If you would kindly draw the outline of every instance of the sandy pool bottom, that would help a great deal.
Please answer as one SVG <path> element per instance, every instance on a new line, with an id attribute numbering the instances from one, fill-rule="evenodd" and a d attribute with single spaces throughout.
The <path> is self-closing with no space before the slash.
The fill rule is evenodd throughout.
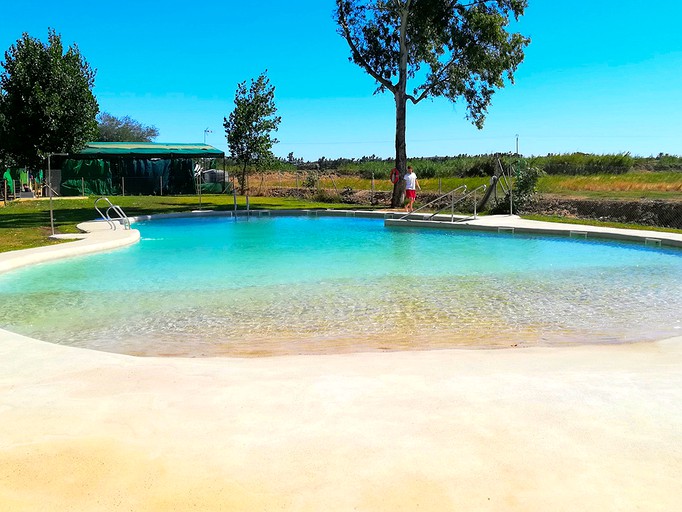
<path id="1" fill-rule="evenodd" d="M 676 510 L 682 502 L 682 338 L 631 345 L 345 354 L 241 359 L 140 358 L 53 345 L 0 330 L 0 510 L 149 511 L 191 510 L 372 511 L 533 511 Z"/>

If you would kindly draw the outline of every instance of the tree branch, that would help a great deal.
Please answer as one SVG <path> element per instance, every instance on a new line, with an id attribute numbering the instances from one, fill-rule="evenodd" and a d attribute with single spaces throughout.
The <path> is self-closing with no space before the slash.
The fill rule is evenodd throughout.
<path id="1" fill-rule="evenodd" d="M 453 55 L 449 61 L 445 64 L 434 74 L 435 80 L 431 82 L 431 84 L 423 90 L 421 94 L 416 98 L 412 95 L 405 96 L 415 105 L 427 97 L 434 88 L 439 85 L 444 83 L 447 79 L 446 77 L 440 77 L 446 70 L 454 64 L 459 56 L 459 54 L 453 51 Z"/>
<path id="2" fill-rule="evenodd" d="M 343 31 L 343 35 L 350 47 L 354 60 L 364 68 L 374 79 L 391 92 L 395 93 L 395 86 L 388 80 L 383 77 L 373 69 L 362 55 L 358 48 L 355 44 L 350 33 L 345 16 L 341 9 L 339 9 L 339 18 Z"/>

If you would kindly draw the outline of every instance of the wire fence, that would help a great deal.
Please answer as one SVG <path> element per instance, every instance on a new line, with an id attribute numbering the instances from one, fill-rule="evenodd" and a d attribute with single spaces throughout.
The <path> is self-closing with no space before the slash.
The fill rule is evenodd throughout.
<path id="1" fill-rule="evenodd" d="M 609 197 L 608 189 L 600 191 L 600 197 L 589 197 L 594 191 L 572 191 L 564 195 L 553 193 L 536 193 L 529 202 L 525 200 L 518 213 L 555 217 L 567 220 L 584 220 L 678 229 L 682 229 L 682 172 L 679 181 L 644 187 L 640 190 L 614 191 L 614 197 Z M 319 200 L 388 207 L 390 203 L 393 187 L 387 170 L 368 179 L 356 176 L 310 171 L 267 173 L 250 177 L 249 193 L 253 195 L 274 196 L 295 196 Z M 490 177 L 473 178 L 432 178 L 419 180 L 421 186 L 416 205 L 424 204 L 462 185 L 466 185 L 469 191 L 490 183 Z M 508 201 L 503 191 L 497 188 L 484 206 L 480 203 L 481 195 L 472 197 L 457 204 L 458 214 L 487 213 L 497 204 L 496 213 L 506 212 L 504 206 Z M 435 204 L 436 209 L 446 205 Z"/>
<path id="2" fill-rule="evenodd" d="M 675 229 L 682 229 L 682 172 L 680 179 L 658 184 L 648 184 L 640 189 L 623 191 L 614 190 L 609 197 L 608 189 L 598 191 L 601 197 L 593 197 L 595 190 L 574 190 L 564 194 L 542 192 L 534 195 L 531 201 L 525 202 L 518 213 L 538 215 L 572 221 L 588 220 Z M 358 206 L 390 207 L 393 187 L 388 171 L 373 173 L 368 177 L 320 171 L 272 172 L 251 175 L 248 180 L 248 194 L 254 196 L 295 197 L 323 202 L 345 203 Z M 472 178 L 441 178 L 419 179 L 421 188 L 414 206 L 418 207 L 462 185 L 466 185 L 470 191 L 490 182 L 488 177 Z M 172 191 L 167 179 L 125 176 L 118 183 L 112 184 L 107 195 L 169 195 Z M 185 194 L 232 194 L 234 185 L 238 194 L 243 194 L 242 184 L 233 175 L 223 176 L 219 179 L 207 178 L 193 181 Z M 497 204 L 494 214 L 504 212 L 505 194 L 497 188 L 485 205 L 481 204 L 479 195 L 457 204 L 457 214 L 488 213 Z M 0 191 L 5 202 L 16 198 L 39 197 L 48 193 L 43 186 L 30 187 L 18 182 L 11 184 L 2 179 Z M 84 179 L 76 188 L 81 195 L 97 193 Z M 435 209 L 448 206 L 435 204 Z"/>

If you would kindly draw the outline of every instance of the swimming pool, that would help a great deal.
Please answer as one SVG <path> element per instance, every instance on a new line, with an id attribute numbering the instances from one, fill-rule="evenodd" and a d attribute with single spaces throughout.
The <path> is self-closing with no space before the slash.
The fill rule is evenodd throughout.
<path id="1" fill-rule="evenodd" d="M 546 344 L 628 342 L 679 335 L 682 324 L 682 251 L 607 241 L 383 227 L 383 220 L 341 217 L 279 216 L 244 219 L 209 217 L 156 220 L 134 224 L 143 237 L 140 243 L 123 249 L 36 266 L 0 275 L 1 327 L 47 341 L 127 354 L 201 356 L 230 355 L 263 355 L 459 347 L 501 347 Z"/>

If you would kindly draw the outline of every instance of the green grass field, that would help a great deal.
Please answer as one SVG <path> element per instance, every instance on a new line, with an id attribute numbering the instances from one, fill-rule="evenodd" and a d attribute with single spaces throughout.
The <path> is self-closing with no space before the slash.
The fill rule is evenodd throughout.
<path id="1" fill-rule="evenodd" d="M 543 176 L 538 183 L 538 192 L 558 195 L 591 198 L 626 199 L 641 198 L 653 199 L 682 200 L 682 173 L 676 172 L 633 172 L 620 175 L 563 176 Z"/>
<path id="2" fill-rule="evenodd" d="M 0 207 L 0 252 L 36 247 L 60 242 L 47 238 L 51 235 L 49 201 L 44 200 L 14 201 L 4 207 Z M 144 215 L 179 212 L 199 209 L 212 210 L 233 210 L 233 197 L 224 195 L 203 195 L 200 204 L 198 196 L 129 196 L 112 198 L 112 202 L 121 206 L 128 216 Z M 94 208 L 95 198 L 53 199 L 55 233 L 73 233 L 78 232 L 76 225 L 81 222 L 97 219 L 98 215 Z M 284 198 L 250 197 L 251 208 L 266 209 L 288 209 L 347 208 L 349 205 L 322 203 Z M 238 198 L 238 209 L 245 209 L 246 205 L 245 197 Z"/>
<path id="3" fill-rule="evenodd" d="M 682 200 L 682 172 L 636 172 L 632 171 L 624 174 L 601 174 L 573 176 L 569 175 L 545 175 L 540 178 L 538 184 L 538 192 L 568 197 L 581 198 L 630 199 L 642 198 L 668 200 Z M 382 173 L 377 173 L 374 181 L 357 176 L 340 175 L 321 173 L 317 178 L 316 187 L 330 191 L 339 192 L 347 188 L 359 191 L 373 189 L 380 192 L 392 191 L 392 185 L 388 178 L 388 170 Z M 266 193 L 269 188 L 286 188 L 303 187 L 309 174 L 304 173 L 284 172 L 280 173 L 269 173 L 254 177 L 252 181 L 252 190 L 258 193 Z M 465 184 L 470 190 L 490 182 L 489 177 L 475 177 L 467 178 L 443 177 L 441 178 L 420 178 L 419 182 L 424 192 L 439 192 L 445 193 Z"/>

